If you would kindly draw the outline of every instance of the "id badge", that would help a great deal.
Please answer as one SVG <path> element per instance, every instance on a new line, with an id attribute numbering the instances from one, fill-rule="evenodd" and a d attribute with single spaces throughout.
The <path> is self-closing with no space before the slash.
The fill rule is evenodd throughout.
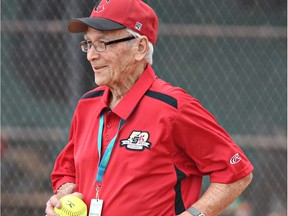
<path id="1" fill-rule="evenodd" d="M 92 199 L 90 205 L 90 207 L 89 216 L 101 216 L 101 213 L 103 205 L 103 200 L 99 199 Z"/>

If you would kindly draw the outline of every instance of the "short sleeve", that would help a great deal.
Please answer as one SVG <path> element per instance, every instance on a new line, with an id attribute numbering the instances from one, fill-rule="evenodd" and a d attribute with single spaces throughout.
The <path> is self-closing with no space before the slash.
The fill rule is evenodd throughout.
<path id="1" fill-rule="evenodd" d="M 217 122 L 213 115 L 206 110 L 197 100 L 193 99 L 188 103 L 187 103 L 180 108 L 173 126 L 172 135 L 176 145 L 183 149 L 196 166 L 201 174 L 210 176 L 210 181 L 220 183 L 231 183 L 240 179 L 246 176 L 253 170 L 253 166 L 238 145 L 236 145 L 229 135 Z M 189 169 L 185 172 L 189 174 Z"/>

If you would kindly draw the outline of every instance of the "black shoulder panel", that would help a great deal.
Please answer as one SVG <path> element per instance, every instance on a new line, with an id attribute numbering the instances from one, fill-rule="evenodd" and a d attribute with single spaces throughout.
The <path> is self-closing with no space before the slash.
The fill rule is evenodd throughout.
<path id="1" fill-rule="evenodd" d="M 104 90 L 101 90 L 97 91 L 91 92 L 84 94 L 81 98 L 81 100 L 84 99 L 98 97 L 103 95 L 104 94 Z"/>
<path id="2" fill-rule="evenodd" d="M 177 109 L 178 107 L 177 100 L 174 98 L 168 95 L 158 92 L 148 90 L 145 94 L 145 95 L 153 98 L 164 102 L 168 104 Z"/>

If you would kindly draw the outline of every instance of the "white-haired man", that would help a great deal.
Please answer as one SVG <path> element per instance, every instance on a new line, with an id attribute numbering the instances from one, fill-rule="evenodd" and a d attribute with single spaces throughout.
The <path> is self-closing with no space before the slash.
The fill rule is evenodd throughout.
<path id="1" fill-rule="evenodd" d="M 241 149 L 237 146 L 209 112 L 203 108 L 199 102 L 180 88 L 175 87 L 157 77 L 152 68 L 152 55 L 158 32 L 158 19 L 153 9 L 140 0 L 102 0 L 93 10 L 90 17 L 72 19 L 68 24 L 68 30 L 73 33 L 84 32 L 84 41 L 80 43 L 81 49 L 85 52 L 93 70 L 97 87 L 84 95 L 79 101 L 73 117 L 69 140 L 66 146 L 57 158 L 51 177 L 55 194 L 46 203 L 46 215 L 51 216 L 57 215 L 52 208 L 61 206 L 59 199 L 64 195 L 77 192 L 88 206 L 90 215 L 115 216 L 141 216 L 154 215 L 173 216 L 177 215 L 186 216 L 217 215 L 236 199 L 251 182 L 253 167 Z M 210 175 L 211 184 L 204 194 L 200 196 L 203 175 Z"/>

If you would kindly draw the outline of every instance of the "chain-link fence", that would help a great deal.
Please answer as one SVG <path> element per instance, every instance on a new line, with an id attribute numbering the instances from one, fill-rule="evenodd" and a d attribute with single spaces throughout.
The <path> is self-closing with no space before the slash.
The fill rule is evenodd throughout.
<path id="1" fill-rule="evenodd" d="M 182 87 L 195 97 L 199 99 L 208 110 L 213 113 L 219 122 L 242 148 L 255 166 L 254 179 L 248 190 L 221 215 L 234 216 L 285 216 L 287 207 L 287 132 L 287 76 L 286 72 L 287 48 L 286 39 L 287 5 L 286 0 L 182 0 L 176 1 L 168 0 L 150 1 L 146 2 L 151 5 L 159 16 L 160 25 L 158 41 L 156 45 L 153 66 L 158 76 L 174 84 Z M 1 169 L 1 213 L 5 216 L 16 216 L 44 215 L 45 204 L 52 193 L 50 181 L 50 174 L 55 158 L 66 143 L 72 114 L 78 100 L 84 92 L 95 87 L 93 73 L 85 56 L 78 47 L 78 43 L 82 38 L 81 34 L 71 35 L 66 30 L 66 22 L 73 17 L 90 16 L 90 11 L 97 1 L 39 0 L 2 0 L 1 5 Z"/>

